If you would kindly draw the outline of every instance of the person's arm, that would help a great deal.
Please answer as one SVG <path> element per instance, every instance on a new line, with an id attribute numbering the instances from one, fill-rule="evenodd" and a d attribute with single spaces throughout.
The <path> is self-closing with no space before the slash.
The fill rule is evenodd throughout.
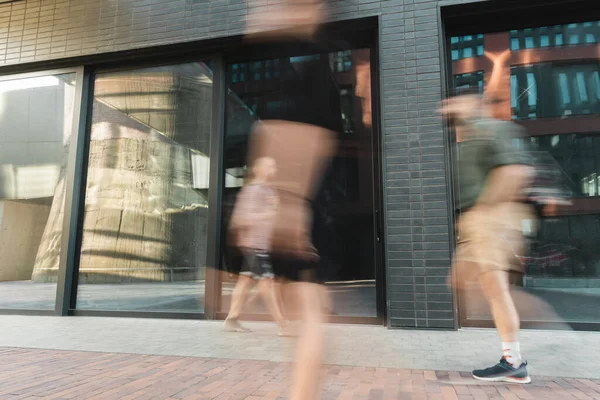
<path id="1" fill-rule="evenodd" d="M 485 156 L 486 162 L 488 162 L 490 169 L 485 186 L 478 199 L 477 205 L 482 206 L 487 206 L 507 202 L 518 201 L 522 198 L 523 190 L 531 181 L 534 175 L 534 169 L 528 164 L 528 160 L 525 153 L 522 154 L 513 149 L 511 142 L 511 138 L 521 136 L 517 132 L 508 131 L 501 132 L 490 141 Z"/>
<path id="2" fill-rule="evenodd" d="M 522 164 L 510 164 L 496 167 L 491 170 L 487 179 L 486 185 L 479 197 L 476 205 L 481 206 L 488 206 L 506 202 L 518 201 L 521 197 L 523 188 L 525 188 L 530 181 L 533 175 L 533 171 L 532 167 Z"/>

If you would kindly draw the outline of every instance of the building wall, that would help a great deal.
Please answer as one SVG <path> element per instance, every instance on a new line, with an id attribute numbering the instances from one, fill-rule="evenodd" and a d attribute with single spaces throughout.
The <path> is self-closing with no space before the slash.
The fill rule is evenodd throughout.
<path id="1" fill-rule="evenodd" d="M 388 304 L 390 325 L 396 327 L 451 328 L 454 324 L 452 296 L 445 284 L 450 258 L 447 182 L 443 131 L 441 122 L 436 112 L 441 96 L 441 75 L 437 0 L 337 0 L 333 19 L 351 19 L 370 16 L 380 16 L 381 99 L 385 176 L 385 185 Z M 21 0 L 0 5 L 0 64 L 5 65 L 146 47 L 170 43 L 222 37 L 241 33 L 248 10 L 245 0 Z M 262 1 L 263 7 L 272 6 L 274 2 Z"/>

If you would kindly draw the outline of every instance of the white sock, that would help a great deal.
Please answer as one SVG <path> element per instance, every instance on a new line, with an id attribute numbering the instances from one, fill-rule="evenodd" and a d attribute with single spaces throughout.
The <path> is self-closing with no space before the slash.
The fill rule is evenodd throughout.
<path id="1" fill-rule="evenodd" d="M 520 348 L 519 342 L 502 342 L 503 350 L 503 355 L 507 362 L 511 364 L 514 368 L 518 368 L 522 363 Z"/>

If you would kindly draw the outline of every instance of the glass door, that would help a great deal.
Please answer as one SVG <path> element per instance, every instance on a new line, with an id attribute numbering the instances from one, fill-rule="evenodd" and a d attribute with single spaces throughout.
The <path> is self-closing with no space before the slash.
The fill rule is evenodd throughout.
<path id="1" fill-rule="evenodd" d="M 371 118 L 371 67 L 372 51 L 369 47 L 350 50 L 298 57 L 275 57 L 229 63 L 226 69 L 226 80 L 229 92 L 234 94 L 227 99 L 224 152 L 225 178 L 223 205 L 222 232 L 226 233 L 236 196 L 243 184 L 247 168 L 248 141 L 252 124 L 259 120 L 277 119 L 283 109 L 292 106 L 282 89 L 283 79 L 287 74 L 293 74 L 305 62 L 318 60 L 328 64 L 326 81 L 332 87 L 334 107 L 339 114 L 339 147 L 331 168 L 324 180 L 321 195 L 316 199 L 314 212 L 319 214 L 320 224 L 314 228 L 313 239 L 322 259 L 319 279 L 327 286 L 331 301 L 327 314 L 342 317 L 378 317 L 378 296 L 376 267 L 377 239 L 375 221 L 376 198 L 375 181 L 377 155 Z M 221 275 L 221 299 L 219 309 L 221 318 L 226 315 L 230 306 L 231 295 L 237 276 L 224 271 Z M 263 318 L 267 311 L 259 296 L 251 296 L 245 310 L 249 318 Z M 228 256 L 224 254 L 222 259 L 225 264 Z"/>

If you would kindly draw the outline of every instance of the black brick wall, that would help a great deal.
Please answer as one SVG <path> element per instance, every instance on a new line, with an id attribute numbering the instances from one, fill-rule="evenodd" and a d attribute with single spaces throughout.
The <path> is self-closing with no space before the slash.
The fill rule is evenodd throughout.
<path id="1" fill-rule="evenodd" d="M 351 19 L 370 16 L 380 16 L 381 92 L 385 178 L 386 227 L 387 235 L 388 314 L 391 327 L 450 328 L 454 327 L 453 299 L 445 283 L 450 260 L 446 154 L 442 125 L 436 113 L 441 95 L 441 72 L 437 0 L 338 0 L 333 19 Z M 6 65 L 145 47 L 171 43 L 221 37 L 241 33 L 247 11 L 246 0 L 22 0 L 0 4 L 0 65 Z M 266 7 L 276 2 L 271 0 L 254 0 Z"/>

